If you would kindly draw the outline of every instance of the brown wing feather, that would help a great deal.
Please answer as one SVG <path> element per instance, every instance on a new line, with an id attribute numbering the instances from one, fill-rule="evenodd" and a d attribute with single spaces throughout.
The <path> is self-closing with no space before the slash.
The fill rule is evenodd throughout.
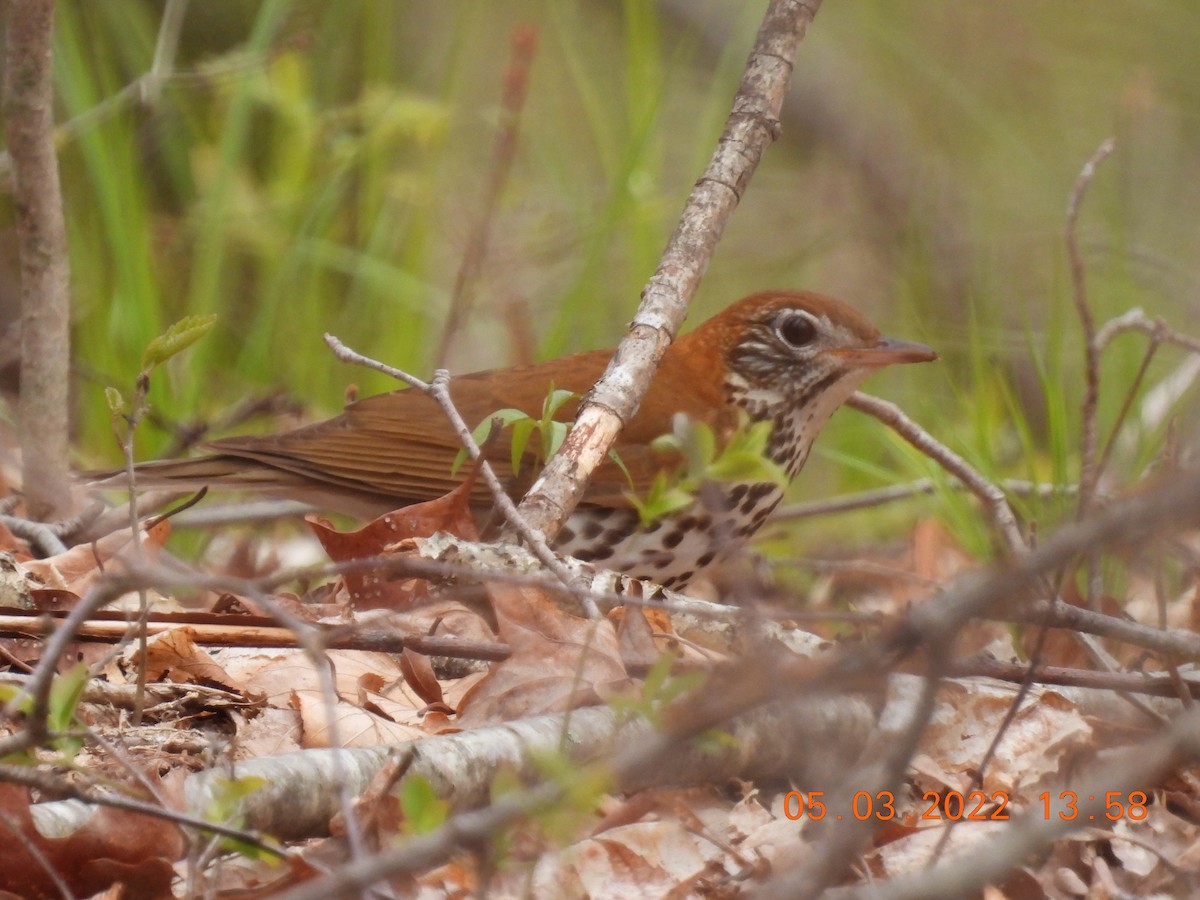
<path id="1" fill-rule="evenodd" d="M 467 467 L 452 476 L 451 467 L 462 446 L 438 404 L 419 391 L 403 390 L 367 398 L 349 405 L 340 416 L 282 434 L 227 438 L 208 445 L 215 456 L 151 464 L 144 472 L 161 483 L 199 483 L 220 478 L 227 485 L 283 493 L 362 516 L 445 495 L 460 483 Z M 664 460 L 647 447 L 651 441 L 670 428 L 673 415 L 680 412 L 721 429 L 728 424 L 720 419 L 724 405 L 718 370 L 703 368 L 708 348 L 688 348 L 689 343 L 711 342 L 715 337 L 702 328 L 680 339 L 668 350 L 639 413 L 626 427 L 615 450 L 632 476 L 634 491 L 645 492 Z M 458 376 L 450 381 L 451 396 L 467 424 L 473 428 L 499 409 L 512 407 L 538 418 L 551 385 L 582 395 L 593 387 L 613 353 L 602 349 L 530 366 Z M 594 473 L 585 504 L 626 507 L 630 480 L 611 460 Z M 533 471 L 532 457 L 518 480 L 512 472 L 509 436 L 501 435 L 486 450 L 500 480 L 514 493 L 528 485 Z M 569 422 L 577 414 L 578 398 L 562 405 L 555 418 Z M 480 504 L 489 503 L 487 488 L 479 484 L 474 495 Z"/>

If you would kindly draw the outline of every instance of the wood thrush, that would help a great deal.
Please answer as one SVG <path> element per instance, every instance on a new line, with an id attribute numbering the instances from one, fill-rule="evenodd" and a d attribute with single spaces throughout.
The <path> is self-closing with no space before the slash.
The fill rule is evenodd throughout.
<path id="1" fill-rule="evenodd" d="M 799 472 L 821 427 L 870 372 L 886 365 L 934 360 L 937 354 L 923 345 L 884 339 L 862 315 L 837 300 L 807 292 L 772 291 L 750 295 L 676 340 L 667 350 L 638 414 L 625 426 L 615 451 L 622 465 L 609 461 L 594 474 L 584 499 L 554 542 L 558 551 L 676 588 L 757 531 L 783 496 L 785 484 L 774 481 L 709 483 L 690 504 L 652 522 L 643 522 L 630 497 L 644 495 L 658 473 L 678 465 L 679 458 L 652 448 L 653 440 L 671 432 L 678 413 L 711 428 L 720 446 L 748 422 L 771 422 L 766 455 L 792 479 Z M 334 418 L 281 434 L 223 439 L 209 445 L 213 455 L 138 465 L 138 484 L 156 487 L 212 486 L 286 496 L 364 518 L 445 494 L 460 482 L 464 472 L 451 473 L 461 446 L 439 407 L 420 391 L 402 390 L 356 401 Z M 472 428 L 502 409 L 518 409 L 537 419 L 551 387 L 576 393 L 554 416 L 561 421 L 573 420 L 581 397 L 602 374 L 612 352 L 600 349 L 533 364 L 453 377 L 449 393 Z M 493 440 L 485 450 L 498 475 L 515 494 L 533 479 L 533 459 L 513 474 L 508 440 Z M 481 484 L 472 499 L 482 513 L 494 505 Z"/>

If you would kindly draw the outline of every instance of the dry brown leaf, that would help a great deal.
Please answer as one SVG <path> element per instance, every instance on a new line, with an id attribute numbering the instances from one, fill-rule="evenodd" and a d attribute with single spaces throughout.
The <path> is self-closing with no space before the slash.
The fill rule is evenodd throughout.
<path id="1" fill-rule="evenodd" d="M 911 767 L 919 790 L 964 789 L 989 747 L 1014 698 L 1017 687 L 981 679 L 945 682 L 939 690 L 939 703 Z M 1008 727 L 984 777 L 982 788 L 987 794 L 1003 790 L 1010 798 L 1033 789 L 1062 771 L 1066 762 L 1094 747 L 1093 727 L 1075 705 L 1051 688 L 1035 686 Z M 915 678 L 896 690 L 919 690 Z"/>
<path id="2" fill-rule="evenodd" d="M 303 730 L 302 746 L 306 748 L 335 746 L 335 733 L 337 745 L 344 747 L 361 747 L 415 740 L 426 736 L 426 731 L 419 725 L 404 724 L 348 703 L 337 703 L 331 710 L 318 690 L 298 690 L 293 693 L 295 707 L 300 714 Z"/>
<path id="3" fill-rule="evenodd" d="M 123 555 L 132 553 L 130 532 L 123 530 L 108 535 L 95 542 L 77 545 L 63 553 L 40 560 L 31 560 L 23 564 L 27 571 L 34 575 L 49 588 L 66 590 L 81 596 L 94 580 L 106 571 L 121 570 Z M 142 547 L 148 559 L 154 559 L 170 532 L 169 520 L 159 519 L 152 527 L 142 533 Z"/>
<path id="4" fill-rule="evenodd" d="M 414 739 L 446 729 L 445 718 L 423 716 L 427 703 L 405 681 L 395 655 L 365 651 L 331 650 L 322 657 L 334 679 L 337 701 L 332 711 L 339 736 L 345 746 L 360 746 Z M 266 697 L 269 706 L 294 711 L 299 717 L 299 732 L 285 736 L 305 747 L 327 746 L 331 738 L 328 707 L 321 686 L 320 672 L 305 652 L 291 649 L 270 650 L 223 647 L 213 655 L 241 684 L 242 689 Z M 449 702 L 456 702 L 476 679 L 466 680 L 465 684 L 452 683 L 444 686 Z"/>
<path id="5" fill-rule="evenodd" d="M 165 898 L 171 896 L 170 888 L 174 877 L 173 862 L 181 856 L 185 846 L 183 837 L 175 827 L 159 818 L 106 807 L 96 807 L 83 824 L 71 833 L 61 837 L 45 837 L 38 830 L 32 817 L 28 788 L 0 782 L 0 811 L 9 827 L 18 829 L 21 836 L 19 840 L 10 835 L 3 843 L 4 864 L 0 866 L 0 890 L 7 890 L 22 896 L 57 896 L 59 891 L 38 859 L 28 849 L 31 845 L 77 896 L 90 896 L 117 884 L 124 888 L 122 896 L 144 898 Z"/>
<path id="6" fill-rule="evenodd" d="M 586 896 L 594 898 L 613 898 L 693 895 L 691 891 L 676 894 L 682 884 L 711 871 L 710 864 L 715 864 L 723 876 L 728 877 L 719 861 L 724 853 L 711 842 L 690 833 L 679 821 L 641 822 L 608 830 L 601 836 L 582 840 L 558 852 L 544 854 L 535 867 L 530 884 L 532 896 Z M 695 895 L 703 895 L 704 891 L 696 890 Z"/>
<path id="7" fill-rule="evenodd" d="M 306 515 L 305 519 L 331 559 L 337 563 L 388 554 L 399 541 L 415 537 L 427 537 L 438 532 L 447 532 L 468 540 L 479 540 L 468 504 L 475 477 L 473 473 L 455 490 L 436 500 L 411 505 L 383 515 L 354 532 L 339 532 L 326 521 L 314 515 Z M 396 578 L 377 571 L 348 572 L 342 576 L 350 604 L 357 609 L 404 608 L 427 595 L 427 583 L 424 579 Z"/>
<path id="8" fill-rule="evenodd" d="M 147 640 L 145 669 L 147 678 L 153 681 L 167 680 L 179 683 L 195 682 L 219 686 L 231 690 L 238 690 L 238 686 L 224 669 L 206 652 L 195 643 L 193 629 L 184 625 L 152 636 Z M 141 653 L 137 643 L 132 643 L 125 651 L 123 671 L 128 674 L 136 671 Z"/>
<path id="9" fill-rule="evenodd" d="M 492 667 L 487 676 L 464 699 L 459 709 L 459 725 L 473 727 L 599 703 L 598 689 L 616 689 L 629 683 L 612 623 L 604 619 L 587 619 L 566 614 L 539 588 L 528 586 L 494 585 L 489 589 L 501 639 L 513 649 L 510 658 Z"/>
<path id="10" fill-rule="evenodd" d="M 399 664 L 405 680 L 420 697 L 429 705 L 444 703 L 444 697 L 429 657 L 414 652 L 406 648 L 400 654 Z"/>
<path id="11" fill-rule="evenodd" d="M 877 878 L 891 878 L 923 870 L 933 857 L 933 852 L 945 835 L 942 826 L 915 830 L 907 839 L 889 842 L 878 847 L 864 858 L 869 871 Z M 961 862 L 969 854 L 985 853 L 1012 823 L 995 821 L 964 821 L 952 830 L 938 862 L 945 864 L 956 858 Z"/>
<path id="12" fill-rule="evenodd" d="M 631 672 L 645 672 L 656 662 L 660 654 L 651 627 L 644 610 L 636 606 L 627 606 L 614 609 L 609 617 L 616 622 L 619 645 L 622 659 L 627 670 Z"/>
<path id="13" fill-rule="evenodd" d="M 8 527 L 0 523 L 0 552 L 5 552 L 11 555 L 16 562 L 25 562 L 34 558 L 29 551 L 28 542 L 15 536 Z"/>
<path id="14" fill-rule="evenodd" d="M 233 757 L 238 761 L 278 755 L 302 749 L 300 742 L 302 727 L 299 714 L 296 710 L 273 707 L 267 707 L 260 710 L 252 717 L 247 717 L 238 711 L 231 711 L 231 718 L 235 726 L 236 739 L 233 744 Z"/>

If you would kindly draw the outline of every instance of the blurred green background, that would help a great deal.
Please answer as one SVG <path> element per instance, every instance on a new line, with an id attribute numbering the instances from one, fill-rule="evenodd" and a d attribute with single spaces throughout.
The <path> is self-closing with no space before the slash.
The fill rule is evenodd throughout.
<path id="1" fill-rule="evenodd" d="M 179 424 L 216 421 L 242 400 L 282 386 L 313 416 L 338 410 L 349 382 L 369 393 L 393 387 L 380 376 L 336 363 L 320 339 L 327 330 L 362 352 L 422 375 L 430 375 L 457 272 L 485 202 L 514 27 L 532 24 L 539 40 L 512 173 L 492 221 L 489 253 L 480 261 L 473 313 L 447 360 L 459 372 L 616 342 L 720 130 L 765 3 L 739 0 L 526 0 L 458 2 L 207 0 L 186 5 L 174 75 L 153 102 L 104 103 L 149 70 L 165 3 L 146 0 L 59 3 L 56 65 L 63 123 L 62 162 L 73 264 L 78 462 L 94 466 L 119 460 L 102 393 L 107 384 L 130 390 L 146 343 L 182 315 L 217 312 L 217 329 L 155 377 L 151 397 L 158 419 L 138 432 L 139 457 L 162 453 Z M 828 0 L 802 46 L 780 141 L 768 153 L 717 253 L 689 321 L 700 321 L 737 297 L 768 286 L 808 288 L 842 297 L 868 312 L 886 334 L 931 343 L 944 361 L 875 378 L 866 388 L 888 397 L 990 475 L 1064 481 L 1077 477 L 1082 350 L 1064 249 L 1065 206 L 1074 178 L 1103 138 L 1115 135 L 1117 150 L 1098 172 L 1080 216 L 1090 298 L 1099 322 L 1136 305 L 1196 334 L 1200 273 L 1200 6 L 1193 1 L 1050 3 L 1034 0 Z M 840 412 L 799 483 L 798 496 L 820 496 L 938 473 L 870 419 Z M 934 511 L 981 553 L 990 539 L 966 500 L 945 491 L 893 513 L 802 526 L 817 544 L 846 529 L 886 529 L 890 516 Z M 1104 357 L 1100 434 L 1112 427 L 1147 341 L 1128 335 Z M 1136 477 L 1161 451 L 1169 417 L 1160 417 L 1122 443 L 1111 472 L 1118 485 Z M 1139 399 L 1184 361 L 1169 348 L 1156 355 Z M 1022 500 L 1025 515 L 1047 521 L 1062 511 Z M 1173 410 L 1194 406 L 1194 388 L 1173 401 Z"/>

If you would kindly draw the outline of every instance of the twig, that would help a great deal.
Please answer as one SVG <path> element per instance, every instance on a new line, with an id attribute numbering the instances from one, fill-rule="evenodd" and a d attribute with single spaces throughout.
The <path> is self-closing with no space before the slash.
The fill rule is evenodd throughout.
<path id="1" fill-rule="evenodd" d="M 173 74 L 180 36 L 188 5 L 190 0 L 167 0 L 163 12 L 153 58 L 150 70 L 138 82 L 141 102 L 152 106 L 157 104 L 164 86 Z"/>
<path id="2" fill-rule="evenodd" d="M 360 625 L 322 628 L 322 645 L 329 649 L 354 649 L 398 653 L 405 649 L 432 656 L 495 661 L 506 659 L 512 651 L 506 644 L 408 633 L 394 628 L 370 628 Z M 210 622 L 191 622 L 178 617 L 165 621 L 151 618 L 146 624 L 146 633 L 152 636 L 187 628 L 196 644 L 207 646 L 296 648 L 300 646 L 295 633 L 289 628 L 246 623 L 214 624 Z M 55 623 L 59 618 L 32 613 L 0 615 L 0 636 L 26 636 L 40 634 L 46 625 Z M 125 620 L 91 620 L 76 629 L 75 640 L 116 641 L 126 636 L 128 624 Z M 153 686 L 148 685 L 147 690 L 153 693 Z M 157 703 L 162 698 L 151 696 Z"/>
<path id="3" fill-rule="evenodd" d="M 521 115 L 527 93 L 530 69 L 537 47 L 537 30 L 528 24 L 514 28 L 510 38 L 511 57 L 504 79 L 504 88 L 501 103 L 501 120 L 493 148 L 492 163 L 482 209 L 466 244 L 452 290 L 449 311 L 436 357 L 438 367 L 444 366 L 452 343 L 471 309 L 475 287 L 488 255 L 490 234 L 499 201 L 508 182 L 517 147 Z"/>
<path id="4" fill-rule="evenodd" d="M 857 391 L 849 399 L 846 405 L 874 417 L 890 427 L 913 446 L 932 459 L 957 478 L 984 503 L 1011 552 L 1017 554 L 1027 553 L 1029 548 L 1022 535 L 1014 514 L 1002 490 L 991 482 L 963 458 L 938 441 L 910 418 L 895 404 Z"/>
<path id="5" fill-rule="evenodd" d="M 826 499 L 790 504 L 778 508 L 769 520 L 776 523 L 818 517 L 880 506 L 918 496 L 932 494 L 938 485 L 931 479 L 921 478 L 910 482 Z M 1042 483 L 1019 479 L 1004 479 L 998 482 L 998 487 L 1007 494 L 1044 498 L 1075 495 L 1078 489 L 1076 485 Z M 951 488 L 962 490 L 969 489 L 960 480 L 954 479 L 948 484 Z"/>
<path id="6" fill-rule="evenodd" d="M 1141 308 L 1134 308 L 1111 320 L 1095 333 L 1095 342 L 1098 348 L 1103 349 L 1117 336 L 1124 333 L 1137 331 L 1151 336 L 1160 335 L 1161 342 L 1175 345 L 1200 355 L 1200 340 L 1171 330 L 1161 319 L 1151 319 Z"/>
<path id="7" fill-rule="evenodd" d="M 308 513 L 317 511 L 318 507 L 296 501 L 271 499 L 212 505 L 194 509 L 171 519 L 175 529 L 187 528 L 206 529 L 235 524 L 270 521 L 286 518 L 298 518 Z"/>
<path id="8" fill-rule="evenodd" d="M 1145 379 L 1152 361 L 1162 343 L 1161 334 L 1157 332 L 1150 336 L 1150 341 L 1148 346 L 1133 380 L 1126 391 L 1120 408 L 1102 448 L 1095 466 L 1095 476 L 1097 485 L 1111 459 L 1112 454 L 1117 444 L 1121 430 Z"/>
<path id="9" fill-rule="evenodd" d="M 1200 634 L 1179 629 L 1160 629 L 1137 622 L 1118 618 L 1073 605 L 1040 600 L 1013 611 L 1004 611 L 996 615 L 986 617 L 1008 622 L 1036 624 L 1089 634 L 1122 642 L 1143 648 L 1168 657 L 1174 657 L 1200 662 Z"/>
<path id="10" fill-rule="evenodd" d="M 51 556 L 66 552 L 67 548 L 55 532 L 53 526 L 44 523 L 9 515 L 0 515 L 0 524 L 6 527 L 16 536 L 31 542 L 35 550 L 43 557 Z"/>
<path id="11" fill-rule="evenodd" d="M 656 366 L 685 318 L 687 308 L 729 219 L 738 204 L 766 147 L 778 137 L 780 111 L 800 41 L 820 6 L 820 0 L 771 0 L 721 137 L 707 167 L 693 189 L 655 273 L 643 291 L 641 303 L 629 329 L 596 387 L 584 398 L 574 427 L 519 506 L 529 525 L 552 540 L 583 495 L 590 475 L 605 459 L 624 422 L 632 418 L 649 385 Z"/>
<path id="12" fill-rule="evenodd" d="M 336 337 L 326 333 L 325 339 L 335 356 L 342 361 L 375 369 L 407 384 L 414 389 L 424 392 L 439 404 L 471 458 L 480 466 L 480 473 L 505 521 L 521 538 L 544 566 L 552 572 L 568 587 L 571 583 L 571 575 L 549 546 L 545 537 L 530 526 L 513 503 L 482 453 L 469 428 L 454 405 L 448 390 L 449 374 L 443 370 L 439 370 L 430 384 L 405 372 L 364 356 L 348 348 Z M 584 597 L 584 603 L 589 615 L 599 615 L 594 600 Z"/>
<path id="13" fill-rule="evenodd" d="M 249 71 L 263 68 L 267 60 L 265 56 L 247 53 L 231 54 L 218 63 L 191 70 L 173 69 L 178 42 L 178 32 L 185 12 L 186 0 L 170 0 L 164 11 L 156 42 L 155 57 L 150 71 L 144 73 L 92 107 L 57 127 L 54 134 L 55 143 L 60 146 L 86 129 L 109 119 L 137 103 L 153 101 L 167 83 L 176 83 L 205 85 L 221 78 L 239 78 Z M 0 183 L 10 182 L 12 175 L 12 159 L 9 150 L 0 150 Z"/>
<path id="14" fill-rule="evenodd" d="M 984 677 L 1015 683 L 1022 683 L 1030 679 L 1037 684 L 1141 694 L 1149 696 L 1189 700 L 1193 697 L 1200 697 L 1200 679 L 1193 674 L 1178 681 L 1169 673 L 1113 672 L 1098 672 L 1094 670 L 1046 666 L 1035 667 L 1022 663 L 1011 663 L 982 656 L 957 661 L 947 670 L 950 677 Z M 1178 690 L 1181 685 L 1186 690 L 1182 699 Z M 972 779 L 972 787 L 977 786 L 978 779 Z"/>
<path id="15" fill-rule="evenodd" d="M 1068 201 L 1065 233 L 1073 287 L 1073 297 L 1083 333 L 1085 357 L 1085 389 L 1081 412 L 1082 427 L 1081 442 L 1080 487 L 1077 519 L 1084 519 L 1092 507 L 1100 473 L 1097 463 L 1097 425 L 1100 351 L 1095 338 L 1095 327 L 1087 296 L 1085 263 L 1079 246 L 1077 229 L 1079 209 L 1083 198 L 1095 175 L 1096 169 L 1113 151 L 1116 142 L 1110 138 L 1102 143 L 1084 165 L 1075 182 Z M 1086 560 L 1088 605 L 1095 603 L 1102 589 L 1099 561 L 1093 553 Z"/>
<path id="16" fill-rule="evenodd" d="M 1093 318 L 1088 301 L 1086 285 L 1086 269 L 1078 239 L 1077 226 L 1080 206 L 1100 164 L 1113 152 L 1116 143 L 1110 138 L 1102 142 L 1080 171 L 1069 197 L 1066 214 L 1066 239 L 1073 289 L 1073 297 L 1083 333 L 1085 353 L 1085 392 L 1082 409 L 1081 471 L 1079 504 L 1077 518 L 1083 519 L 1090 509 L 1098 479 L 1096 466 L 1097 436 L 1096 420 L 1099 384 L 1099 351 Z"/>

